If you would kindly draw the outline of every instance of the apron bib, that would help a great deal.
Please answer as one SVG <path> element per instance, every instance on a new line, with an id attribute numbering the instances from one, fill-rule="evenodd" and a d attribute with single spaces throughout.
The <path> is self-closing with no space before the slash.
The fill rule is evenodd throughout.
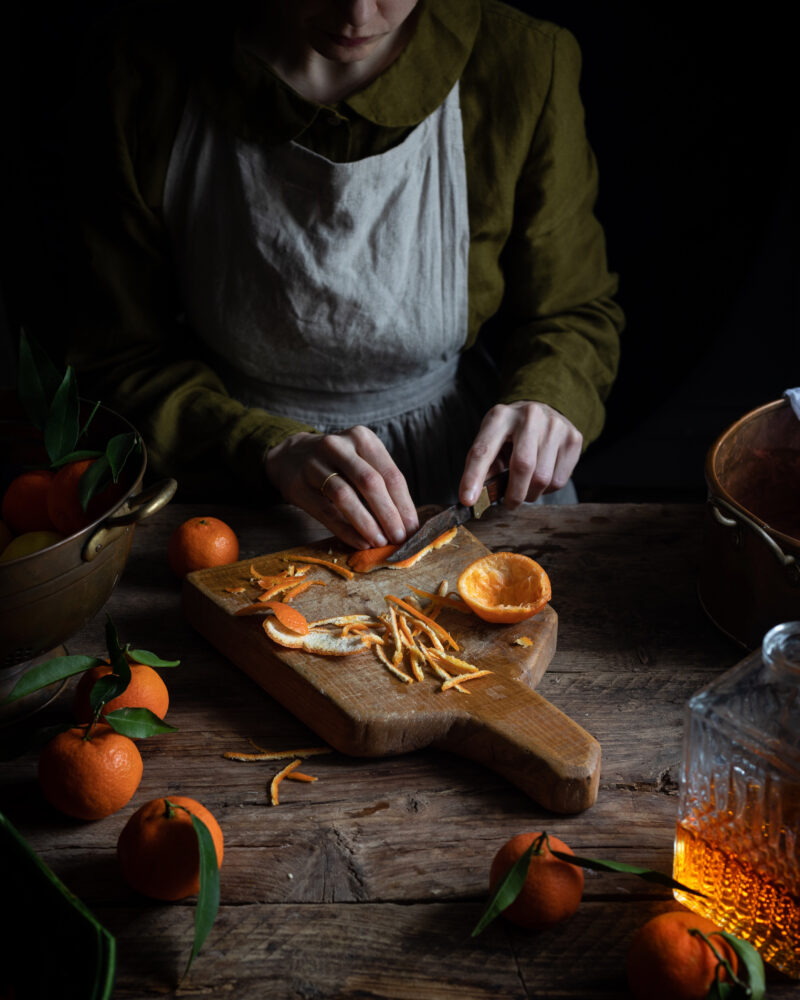
<path id="1" fill-rule="evenodd" d="M 416 503 L 453 501 L 465 455 L 489 402 L 479 372 L 460 373 L 460 352 L 467 335 L 467 271 L 469 244 L 466 174 L 457 84 L 442 105 L 395 147 L 382 154 L 347 163 L 336 163 L 293 142 L 263 149 L 226 132 L 189 100 L 173 147 L 166 180 L 164 206 L 188 322 L 208 348 L 230 393 L 247 405 L 305 422 L 326 433 L 364 423 L 376 432 L 406 476 Z"/>

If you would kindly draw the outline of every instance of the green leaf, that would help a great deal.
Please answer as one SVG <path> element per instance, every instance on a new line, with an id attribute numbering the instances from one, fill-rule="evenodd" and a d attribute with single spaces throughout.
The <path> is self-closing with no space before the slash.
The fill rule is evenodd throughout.
<path id="1" fill-rule="evenodd" d="M 78 655 L 51 658 L 50 659 L 30 669 L 21 676 L 12 690 L 5 700 L 3 704 L 11 702 L 60 680 L 64 679 L 92 668 L 103 661 L 94 657 Z"/>
<path id="2" fill-rule="evenodd" d="M 177 731 L 176 727 L 171 726 L 164 722 L 148 708 L 120 708 L 107 714 L 104 719 L 115 731 L 131 738 L 145 738 L 164 733 Z"/>
<path id="3" fill-rule="evenodd" d="M 140 649 L 131 650 L 129 649 L 125 651 L 129 661 L 144 664 L 156 668 L 167 668 L 176 667 L 180 664 L 180 660 L 163 660 L 155 654 L 149 651 Z"/>
<path id="4" fill-rule="evenodd" d="M 110 466 L 113 482 L 118 482 L 121 473 L 128 458 L 133 451 L 137 444 L 138 436 L 135 432 L 128 432 L 113 436 L 107 445 L 105 454 Z"/>
<path id="5" fill-rule="evenodd" d="M 78 494 L 82 509 L 86 511 L 90 500 L 111 483 L 111 468 L 107 456 L 103 455 L 85 470 L 80 479 Z"/>
<path id="6" fill-rule="evenodd" d="M 694 895 L 704 896 L 704 894 L 683 884 L 660 872 L 642 867 L 619 862 L 580 857 L 556 850 L 551 848 L 551 853 L 560 859 L 574 865 L 598 871 L 609 871 L 633 874 L 643 879 L 669 888 L 678 889 Z"/>
<path id="7" fill-rule="evenodd" d="M 505 909 L 514 902 L 525 884 L 531 859 L 535 851 L 541 844 L 541 838 L 537 838 L 512 866 L 504 877 L 498 884 L 476 926 L 473 930 L 471 936 L 475 937 L 479 934 Z"/>
<path id="8" fill-rule="evenodd" d="M 51 468 L 59 468 L 66 464 L 74 461 L 78 461 L 86 459 L 94 459 L 102 456 L 104 452 L 88 449 L 74 450 L 64 455 L 59 459 L 51 463 Z"/>
<path id="9" fill-rule="evenodd" d="M 44 429 L 44 443 L 51 462 L 55 462 L 74 449 L 79 433 L 79 404 L 77 384 L 72 368 L 68 367 L 63 379 L 56 392 L 51 403 Z"/>
<path id="10" fill-rule="evenodd" d="M 29 339 L 23 329 L 20 336 L 17 389 L 20 401 L 31 422 L 40 430 L 44 430 L 51 401 L 61 381 L 61 376 L 45 353 L 33 340 Z"/>
<path id="11" fill-rule="evenodd" d="M 212 927 L 218 911 L 220 898 L 220 879 L 216 853 L 212 837 L 207 827 L 199 818 L 192 814 L 191 821 L 197 836 L 199 855 L 199 890 L 195 912 L 195 931 L 193 947 L 184 974 L 185 978 L 194 959 L 198 954 Z"/>
<path id="12" fill-rule="evenodd" d="M 92 686 L 89 696 L 89 701 L 93 716 L 97 715 L 103 706 L 124 692 L 129 683 L 112 672 L 99 677 Z"/>
<path id="13" fill-rule="evenodd" d="M 747 981 L 750 991 L 750 1000 L 762 1000 L 766 996 L 764 964 L 757 950 L 749 943 L 727 932 L 723 931 L 718 935 L 725 939 L 736 953 L 740 963 L 738 973 L 741 978 L 742 971 L 746 971 Z"/>

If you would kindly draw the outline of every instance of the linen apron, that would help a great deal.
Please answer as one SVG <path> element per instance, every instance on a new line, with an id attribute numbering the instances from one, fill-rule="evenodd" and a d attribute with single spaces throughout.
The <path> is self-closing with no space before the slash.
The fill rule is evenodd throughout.
<path id="1" fill-rule="evenodd" d="M 378 435 L 405 476 L 415 503 L 454 503 L 466 453 L 494 394 L 494 375 L 460 352 L 467 335 L 467 273 L 469 242 L 466 171 L 457 83 L 441 106 L 391 150 L 353 162 L 336 163 L 294 142 L 264 148 L 235 136 L 216 123 L 190 97 L 174 143 L 166 177 L 164 207 L 188 322 L 210 351 L 213 363 L 232 396 L 247 405 L 307 423 L 328 434 L 363 423 Z"/>

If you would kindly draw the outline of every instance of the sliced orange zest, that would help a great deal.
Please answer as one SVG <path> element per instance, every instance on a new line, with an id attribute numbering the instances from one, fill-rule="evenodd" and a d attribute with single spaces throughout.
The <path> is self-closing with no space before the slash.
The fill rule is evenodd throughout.
<path id="1" fill-rule="evenodd" d="M 443 683 L 441 690 L 444 691 L 468 681 L 472 681 L 491 674 L 490 670 L 480 670 L 476 672 L 464 674 L 452 677 L 447 681 Z"/>
<path id="2" fill-rule="evenodd" d="M 306 580 L 294 586 L 286 592 L 283 597 L 284 602 L 288 602 L 303 593 L 311 587 L 315 585 L 320 585 L 325 586 L 327 582 L 320 580 Z"/>
<path id="3" fill-rule="evenodd" d="M 447 673 L 435 659 L 433 655 L 434 651 L 423 648 L 422 651 L 424 657 L 436 675 L 445 682 L 451 680 L 451 675 Z M 456 690 L 462 693 L 471 694 L 469 690 L 462 687 L 457 682 L 454 686 Z"/>
<path id="4" fill-rule="evenodd" d="M 242 586 L 238 586 L 236 587 L 229 587 L 223 588 L 224 592 L 232 594 L 236 594 L 245 592 L 246 587 Z"/>
<path id="5" fill-rule="evenodd" d="M 326 746 L 277 751 L 269 751 L 257 744 L 252 739 L 248 742 L 259 752 L 255 754 L 240 754 L 226 753 L 222 755 L 228 759 L 260 760 L 275 760 L 299 757 L 302 758 L 333 753 L 333 749 Z"/>
<path id="6" fill-rule="evenodd" d="M 279 785 L 286 776 L 302 764 L 301 759 L 297 758 L 285 767 L 274 776 L 270 784 L 270 800 L 272 805 L 277 806 L 279 803 Z"/>
<path id="7" fill-rule="evenodd" d="M 310 628 L 315 628 L 328 625 L 340 626 L 355 623 L 374 623 L 375 619 L 371 615 L 363 614 L 351 614 L 349 615 L 341 615 L 313 621 L 309 623 Z"/>
<path id="8" fill-rule="evenodd" d="M 458 597 L 444 596 L 426 591 L 409 585 L 409 589 L 416 595 L 430 600 L 435 606 L 452 609 L 460 613 L 469 615 L 473 613 L 469 606 L 464 603 L 463 599 Z"/>
<path id="9" fill-rule="evenodd" d="M 441 639 L 449 644 L 453 649 L 458 650 L 458 645 L 449 632 L 428 616 L 405 601 L 393 595 L 385 595 L 385 601 L 394 603 L 419 621 L 426 623 Z"/>
<path id="10" fill-rule="evenodd" d="M 295 770 L 285 775 L 286 779 L 304 782 L 315 782 L 319 779 L 315 776 L 312 776 Z"/>
<path id="11" fill-rule="evenodd" d="M 397 545 L 388 545 L 354 552 L 348 558 L 348 565 L 357 572 L 362 573 L 382 568 L 399 569 L 404 569 L 414 565 L 427 554 L 450 542 L 456 535 L 458 528 L 454 526 L 443 533 L 414 555 L 400 562 L 387 564 L 386 559 L 401 547 Z"/>
<path id="12" fill-rule="evenodd" d="M 546 572 L 537 562 L 521 553 L 499 552 L 484 556 L 470 564 L 461 574 L 458 581 L 458 590 L 464 600 L 481 619 L 497 623 L 513 623 L 525 620 L 542 610 L 551 599 L 551 584 Z"/>
<path id="13" fill-rule="evenodd" d="M 513 644 L 525 647 L 529 647 L 533 644 L 533 640 L 527 636 L 520 636 L 513 640 Z"/>
<path id="14" fill-rule="evenodd" d="M 283 626 L 300 635 L 306 635 L 309 631 L 309 627 L 308 622 L 304 615 L 298 610 L 280 601 L 269 601 L 264 604 L 273 611 L 277 619 Z"/>
<path id="15" fill-rule="evenodd" d="M 388 659 L 380 645 L 375 645 L 374 647 L 375 651 L 379 658 L 392 674 L 404 683 L 408 684 L 413 682 L 413 678 L 401 671 Z"/>
<path id="16" fill-rule="evenodd" d="M 284 578 L 282 582 L 272 584 L 264 590 L 264 592 L 258 597 L 258 601 L 265 602 L 297 585 L 294 580 Z"/>
<path id="17" fill-rule="evenodd" d="M 353 579 L 354 573 L 349 569 L 334 562 L 317 557 L 309 556 L 292 556 L 293 561 L 298 562 L 309 563 L 323 566 L 340 575 L 346 579 Z"/>

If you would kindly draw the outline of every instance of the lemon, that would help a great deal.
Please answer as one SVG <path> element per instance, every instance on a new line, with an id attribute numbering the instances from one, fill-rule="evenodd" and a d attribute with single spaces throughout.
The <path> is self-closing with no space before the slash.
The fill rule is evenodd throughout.
<path id="1" fill-rule="evenodd" d="M 34 531 L 21 534 L 16 537 L 5 547 L 0 555 L 0 562 L 5 562 L 26 556 L 52 545 L 62 540 L 64 536 L 52 531 Z"/>

